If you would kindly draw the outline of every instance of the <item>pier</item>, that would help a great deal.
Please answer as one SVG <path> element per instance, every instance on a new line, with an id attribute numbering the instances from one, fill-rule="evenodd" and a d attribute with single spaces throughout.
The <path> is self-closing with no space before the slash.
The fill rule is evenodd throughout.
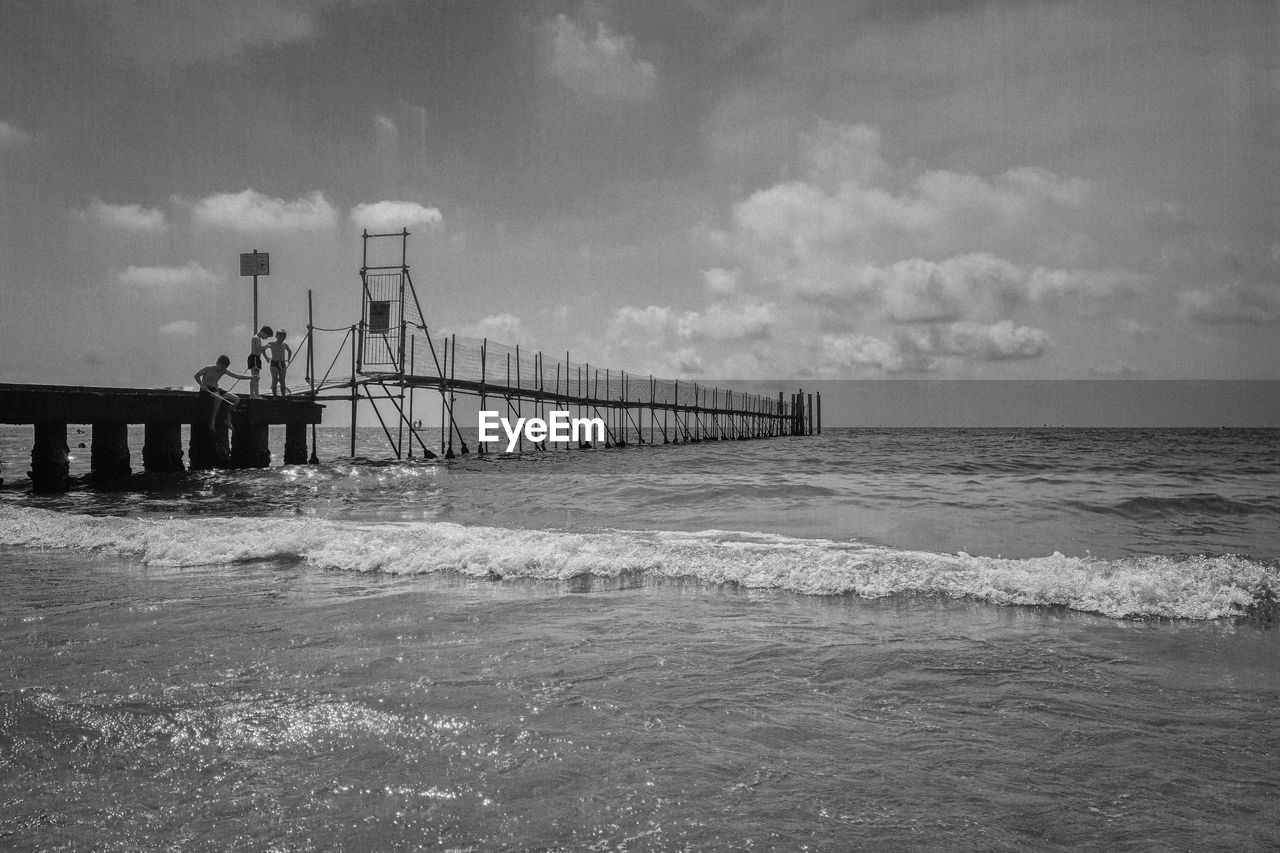
<path id="1" fill-rule="evenodd" d="M 9 384 L 0 383 L 0 423 L 35 427 L 29 475 L 35 492 L 61 492 L 69 485 L 67 425 L 91 425 L 91 482 L 107 487 L 125 484 L 133 472 L 127 426 L 144 424 L 143 469 L 148 472 L 178 472 L 187 470 L 182 451 L 183 425 L 188 425 L 189 470 L 221 468 L 261 468 L 270 466 L 269 425 L 285 425 L 284 463 L 291 465 L 308 462 L 306 426 L 320 424 L 323 407 L 306 396 L 251 399 L 243 398 L 234 412 L 221 405 L 215 429 L 208 429 L 213 399 L 206 393 L 192 391 Z"/>
<path id="2" fill-rule="evenodd" d="M 144 471 L 161 473 L 218 468 L 262 468 L 270 466 L 269 425 L 285 426 L 284 464 L 316 463 L 315 430 L 328 400 L 350 405 L 350 456 L 355 456 L 359 404 L 368 401 L 396 457 L 449 458 L 472 452 L 466 438 L 476 436 L 476 423 L 459 414 L 459 403 L 472 416 L 487 410 L 504 419 L 547 419 L 554 411 L 603 424 L 603 434 L 588 442 L 561 443 L 566 451 L 821 434 L 821 396 L 799 390 L 774 397 L 688 379 L 667 379 L 610 368 L 493 341 L 439 333 L 428 328 L 407 261 L 408 230 L 386 234 L 362 233 L 361 318 L 348 326 L 325 329 L 316 325 L 309 291 L 307 335 L 299 344 L 292 360 L 305 362 L 306 390 L 278 398 L 242 399 L 234 412 L 222 405 L 214 429 L 208 427 L 213 398 L 197 391 L 0 384 L 0 424 L 33 426 L 30 478 L 35 492 L 60 492 L 69 486 L 67 427 L 73 423 L 91 425 L 91 482 L 108 487 L 125 484 L 133 473 L 127 427 L 142 424 L 146 431 L 141 455 Z M 427 446 L 417 392 L 439 395 L 439 418 L 439 455 Z M 344 334 L 323 377 L 316 371 L 316 340 L 320 333 Z M 370 263 L 370 243 L 394 246 L 392 263 Z M 520 438 L 517 452 L 555 450 L 557 443 Z M 188 426 L 188 463 L 183 464 L 182 426 Z M 307 425 L 312 427 L 312 454 L 307 453 Z M 486 453 L 486 445 L 476 440 L 478 453 Z M 389 418 L 381 404 L 391 404 Z"/>
<path id="3" fill-rule="evenodd" d="M 686 379 L 667 379 L 571 360 L 568 352 L 553 355 L 493 341 L 440 333 L 429 328 L 407 261 L 408 231 L 362 235 L 361 316 L 358 322 L 341 328 L 317 328 L 309 298 L 306 346 L 307 382 L 315 399 L 348 402 L 351 410 L 351 452 L 354 456 L 357 405 L 368 400 L 396 457 L 437 456 L 422 438 L 415 391 L 439 394 L 440 455 L 448 459 L 471 451 L 464 435 L 474 433 L 457 411 L 460 397 L 470 413 L 487 410 L 515 419 L 527 416 L 542 419 L 555 410 L 605 421 L 604 448 L 646 444 L 672 444 L 820 434 L 821 430 L 821 397 L 799 391 L 771 397 Z M 344 333 L 332 363 L 322 377 L 315 371 L 315 341 L 318 333 Z M 532 445 L 535 450 L 555 449 L 545 441 Z M 393 411 L 387 418 L 378 404 L 389 403 Z M 384 257 L 389 263 L 372 262 L 374 256 Z"/>

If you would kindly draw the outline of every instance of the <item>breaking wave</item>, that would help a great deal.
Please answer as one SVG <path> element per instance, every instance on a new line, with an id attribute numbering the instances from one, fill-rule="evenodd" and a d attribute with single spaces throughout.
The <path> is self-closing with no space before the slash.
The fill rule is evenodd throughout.
<path id="1" fill-rule="evenodd" d="M 743 588 L 784 590 L 807 595 L 854 595 L 870 599 L 906 594 L 942 596 L 1004 605 L 1057 606 L 1119 618 L 1151 617 L 1209 619 L 1248 615 L 1272 604 L 1280 584 L 1280 567 L 1238 556 L 1144 556 L 1115 559 L 1053 555 L 1018 559 L 895 549 L 863 543 L 714 530 L 695 532 L 602 530 L 586 532 L 511 529 L 438 522 L 358 522 L 292 518 L 143 518 L 95 516 L 0 505 L 0 545 L 102 552 L 152 565 L 176 567 L 281 559 L 300 560 L 320 569 L 407 575 L 450 573 L 474 578 L 560 581 L 633 577 L 735 585 Z"/>

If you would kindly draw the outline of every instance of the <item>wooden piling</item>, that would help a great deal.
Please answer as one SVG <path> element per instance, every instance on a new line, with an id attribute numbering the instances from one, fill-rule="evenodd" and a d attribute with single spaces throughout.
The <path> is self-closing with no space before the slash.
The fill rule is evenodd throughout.
<path id="1" fill-rule="evenodd" d="M 132 472 L 130 465 L 130 456 L 128 444 L 128 424 L 119 422 L 93 423 L 91 445 L 91 465 L 90 480 L 99 485 L 119 485 L 127 481 Z"/>
<path id="2" fill-rule="evenodd" d="M 143 465 L 146 472 L 171 473 L 185 471 L 181 446 L 182 434 L 182 424 L 177 422 L 158 423 L 150 422 L 144 425 Z"/>
<path id="3" fill-rule="evenodd" d="M 306 424 L 301 422 L 288 422 L 285 427 L 284 464 L 289 465 L 307 464 L 307 455 Z"/>
<path id="4" fill-rule="evenodd" d="M 65 491 L 69 482 L 69 450 L 66 439 L 66 423 L 35 423 L 34 428 L 34 438 L 32 450 L 32 467 L 28 474 L 32 482 L 33 490 L 39 493 L 53 493 Z"/>

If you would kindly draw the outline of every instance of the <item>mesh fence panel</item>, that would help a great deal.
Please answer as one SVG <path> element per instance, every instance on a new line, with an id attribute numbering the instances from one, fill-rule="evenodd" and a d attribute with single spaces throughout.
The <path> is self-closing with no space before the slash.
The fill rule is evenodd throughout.
<path id="1" fill-rule="evenodd" d="M 370 272 L 364 277 L 365 303 L 362 362 L 366 372 L 397 372 L 403 358 L 405 375 L 468 383 L 483 383 L 497 394 L 504 390 L 607 401 L 777 414 L 778 399 L 713 387 L 709 388 L 693 381 L 658 378 L 571 360 L 493 341 L 431 332 L 426 326 L 415 297 L 412 281 L 406 269 L 392 272 Z M 402 357 L 400 349 L 402 332 L 404 344 Z"/>
<path id="2" fill-rule="evenodd" d="M 562 396 L 607 401 L 662 405 L 696 406 L 724 410 L 775 413 L 778 400 L 700 384 L 689 380 L 662 379 L 571 360 L 496 342 L 413 329 L 406 339 L 406 373 L 413 376 L 436 378 L 454 382 L 482 383 L 496 394 L 501 389 L 543 394 L 552 398 Z"/>

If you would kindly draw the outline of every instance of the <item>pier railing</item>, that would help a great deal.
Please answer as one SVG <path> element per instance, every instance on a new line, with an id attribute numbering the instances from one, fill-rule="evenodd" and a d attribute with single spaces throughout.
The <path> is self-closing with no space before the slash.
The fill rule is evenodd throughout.
<path id="1" fill-rule="evenodd" d="M 431 389 L 441 394 L 441 454 L 452 458 L 456 439 L 462 453 L 470 452 L 465 436 L 471 433 L 459 421 L 456 408 L 459 399 L 521 417 L 529 407 L 538 418 L 552 406 L 571 407 L 606 422 L 606 447 L 615 445 L 752 438 L 820 432 L 820 402 L 799 392 L 774 398 L 694 380 L 661 378 L 596 364 L 496 341 L 441 333 L 428 325 L 407 263 L 407 230 L 386 234 L 363 233 L 361 318 L 351 327 L 326 330 L 314 326 L 309 299 L 307 380 L 313 394 L 322 395 L 341 389 L 351 404 L 352 454 L 355 446 L 356 404 L 368 398 L 397 456 L 413 454 L 415 443 L 425 455 L 433 455 L 418 432 L 419 419 L 415 417 L 414 390 Z M 347 338 L 322 378 L 317 376 L 314 360 L 315 333 L 346 331 Z M 371 264 L 371 243 L 393 248 L 388 263 Z M 342 351 L 349 341 L 349 374 L 335 378 Z M 388 420 L 378 405 L 390 401 L 396 414 Z"/>

